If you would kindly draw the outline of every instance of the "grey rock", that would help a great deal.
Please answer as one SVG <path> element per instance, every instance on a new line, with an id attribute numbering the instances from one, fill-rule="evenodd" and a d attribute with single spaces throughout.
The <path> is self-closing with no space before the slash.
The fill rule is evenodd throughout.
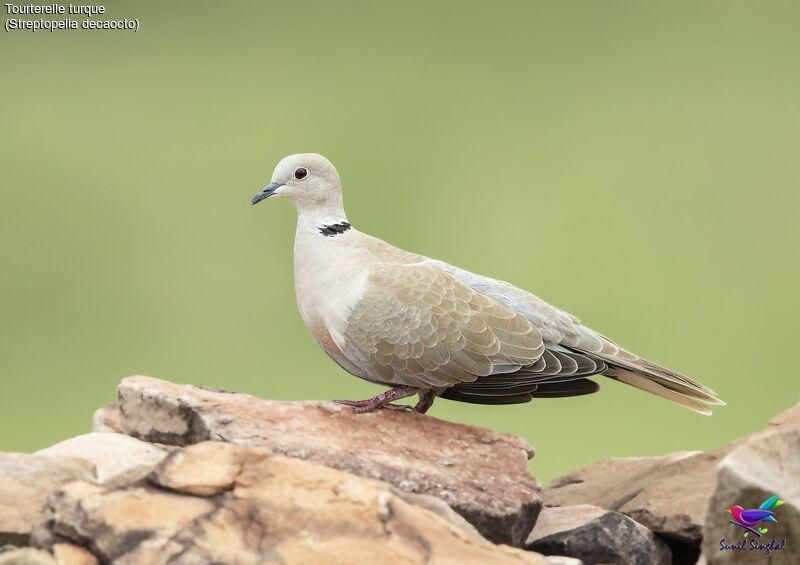
<path id="1" fill-rule="evenodd" d="M 800 446 L 791 451 L 792 435 L 782 435 L 800 428 L 800 405 L 774 418 L 765 432 L 749 435 L 719 449 L 705 453 L 683 452 L 652 458 L 611 459 L 599 462 L 557 478 L 544 493 L 545 505 L 554 506 L 588 503 L 627 515 L 662 537 L 672 550 L 674 563 L 681 565 L 698 562 L 701 542 L 705 539 L 705 557 L 710 563 L 722 559 L 737 559 L 734 552 L 719 552 L 720 528 L 725 526 L 730 516 L 723 511 L 735 502 L 729 502 L 716 514 L 719 503 L 736 496 L 733 492 L 726 492 L 721 484 L 745 484 L 734 475 L 749 474 L 752 483 L 753 477 L 775 475 L 770 469 L 781 469 L 795 464 L 791 453 L 800 454 Z M 739 451 L 743 446 L 756 444 L 765 439 L 765 435 L 778 434 L 784 439 L 769 440 L 785 444 L 770 456 L 770 465 L 757 465 L 762 470 L 742 469 L 744 458 Z M 761 499 L 755 502 L 756 506 L 771 494 L 762 493 Z M 704 536 L 704 529 L 714 526 L 715 530 Z M 766 456 L 751 454 L 746 457 L 766 459 Z M 769 559 L 780 559 L 777 552 L 772 552 Z M 770 488 L 779 488 L 777 484 L 771 483 Z M 732 457 L 734 451 L 741 454 Z"/>
<path id="2" fill-rule="evenodd" d="M 727 446 L 711 452 L 680 452 L 661 457 L 609 459 L 598 462 L 555 479 L 544 493 L 545 505 L 552 506 L 589 504 L 627 515 L 654 532 L 672 539 L 678 545 L 687 545 L 690 549 L 699 547 L 702 537 L 702 526 L 708 501 L 713 489 L 716 465 L 733 447 Z M 694 561 L 699 551 L 695 549 Z"/>
<path id="3" fill-rule="evenodd" d="M 588 565 L 608 563 L 619 565 L 669 565 L 671 561 L 670 551 L 666 544 L 646 528 L 625 515 L 588 505 L 544 508 L 527 542 L 526 548 L 548 555 L 566 556 L 579 559 Z"/>
<path id="4" fill-rule="evenodd" d="M 722 564 L 767 563 L 775 565 L 800 563 L 800 404 L 775 418 L 764 432 L 748 437 L 724 458 L 717 469 L 716 486 L 707 507 L 703 553 L 708 565 Z M 759 538 L 751 533 L 746 537 L 743 529 L 730 523 L 731 515 L 725 511 L 736 504 L 745 508 L 758 508 L 760 504 L 773 495 L 777 495 L 786 502 L 774 510 L 778 523 L 761 523 L 768 531 Z M 783 544 L 783 549 L 768 551 L 758 548 L 771 545 L 776 546 Z M 736 550 L 722 549 L 723 543 L 727 546 L 744 547 Z M 757 548 L 752 550 L 752 544 L 757 544 Z"/>
<path id="5" fill-rule="evenodd" d="M 366 414 L 354 414 L 349 408 L 327 402 L 280 402 L 259 399 L 248 395 L 175 384 L 147 377 L 131 377 L 123 380 L 118 389 L 117 415 L 113 415 L 113 408 L 104 412 L 103 421 L 117 421 L 122 432 L 146 441 L 181 446 L 211 440 L 264 447 L 276 453 L 316 462 L 363 477 L 384 481 L 404 491 L 435 496 L 445 502 L 490 541 L 518 546 L 523 544 L 541 508 L 539 482 L 528 473 L 527 460 L 534 454 L 529 445 L 519 438 L 475 427 L 451 423 L 414 413 L 380 410 Z"/>
<path id="6" fill-rule="evenodd" d="M 76 480 L 91 480 L 93 476 L 91 465 L 83 460 L 67 457 L 47 456 L 13 453 L 0 453 L 0 545 L 27 545 L 32 531 L 39 523 L 45 519 L 44 506 L 49 495 L 63 485 Z"/>

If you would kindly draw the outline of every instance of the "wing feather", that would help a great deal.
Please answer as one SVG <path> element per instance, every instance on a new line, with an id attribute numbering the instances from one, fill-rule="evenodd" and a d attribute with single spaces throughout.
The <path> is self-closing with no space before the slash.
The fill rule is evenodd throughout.
<path id="1" fill-rule="evenodd" d="M 392 385 L 401 384 L 423 388 L 439 388 L 443 397 L 470 402 L 506 404 L 529 401 L 533 397 L 573 396 L 597 391 L 597 384 L 584 377 L 601 374 L 668 399 L 702 413 L 709 413 L 708 404 L 723 404 L 710 389 L 684 376 L 630 353 L 607 338 L 585 326 L 575 317 L 510 284 L 473 274 L 438 261 L 423 260 L 415 263 L 382 265 L 370 270 L 365 292 L 349 312 L 343 333 L 342 366 L 355 367 L 367 378 Z"/>
<path id="2" fill-rule="evenodd" d="M 535 363 L 542 355 L 544 348 L 541 332 L 522 315 L 496 299 L 478 292 L 446 272 L 426 264 L 384 265 L 369 272 L 365 293 L 351 310 L 347 318 L 342 351 L 345 357 L 367 375 L 377 374 L 389 384 L 404 384 L 421 388 L 450 386 L 473 381 L 497 372 L 506 372 Z"/>
<path id="3" fill-rule="evenodd" d="M 683 375 L 642 358 L 624 349 L 601 334 L 583 325 L 578 318 L 556 308 L 535 296 L 508 283 L 481 276 L 452 266 L 440 261 L 428 260 L 427 262 L 454 276 L 478 292 L 504 303 L 516 312 L 521 314 L 541 332 L 546 347 L 556 355 L 571 351 L 586 354 L 582 360 L 574 360 L 579 363 L 578 372 L 591 371 L 591 362 L 596 365 L 597 372 L 609 377 L 668 399 L 702 413 L 710 413 L 709 405 L 724 405 L 713 390 Z M 548 364 L 544 354 L 539 360 L 530 366 L 520 369 L 521 374 L 527 372 L 542 373 L 548 369 L 540 367 Z"/>

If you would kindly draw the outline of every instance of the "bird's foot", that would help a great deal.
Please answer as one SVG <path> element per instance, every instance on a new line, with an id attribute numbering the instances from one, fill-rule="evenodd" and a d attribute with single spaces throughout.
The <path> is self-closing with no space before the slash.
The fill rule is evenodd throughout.
<path id="1" fill-rule="evenodd" d="M 369 412 L 378 408 L 384 408 L 398 410 L 406 410 L 407 407 L 391 404 L 392 401 L 414 395 L 419 390 L 413 387 L 400 386 L 381 393 L 370 399 L 358 401 L 340 400 L 334 400 L 335 403 L 347 405 L 352 407 L 354 413 L 364 413 Z"/>
<path id="2" fill-rule="evenodd" d="M 372 399 L 367 400 L 358 401 L 346 400 L 332 400 L 334 403 L 353 407 L 354 409 L 365 408 Z M 389 403 L 378 406 L 380 408 L 401 411 L 408 411 L 412 410 L 412 407 L 405 405 L 401 405 Z"/>
<path id="3" fill-rule="evenodd" d="M 436 397 L 436 393 L 432 390 L 421 390 L 410 387 L 396 387 L 369 399 L 356 401 L 348 400 L 334 400 L 335 403 L 346 405 L 352 407 L 355 413 L 365 413 L 380 408 L 402 411 L 408 411 L 412 410 L 410 406 L 393 404 L 392 401 L 411 396 L 416 393 L 421 397 L 413 408 L 414 412 L 424 414 L 430 409 Z"/>
<path id="4" fill-rule="evenodd" d="M 412 406 L 388 403 L 380 406 L 379 408 L 393 410 L 397 411 L 406 412 L 412 411 Z"/>
<path id="5" fill-rule="evenodd" d="M 362 400 L 358 401 L 348 400 L 336 399 L 331 401 L 334 403 L 354 407 L 361 407 L 370 401 L 368 400 Z"/>

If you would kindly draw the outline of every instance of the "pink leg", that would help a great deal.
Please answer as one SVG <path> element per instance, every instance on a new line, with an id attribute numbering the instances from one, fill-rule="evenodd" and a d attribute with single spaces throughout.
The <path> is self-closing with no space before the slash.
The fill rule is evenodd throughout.
<path id="1" fill-rule="evenodd" d="M 392 401 L 411 396 L 417 393 L 418 389 L 406 386 L 400 386 L 381 393 L 370 399 L 358 401 L 340 400 L 333 400 L 337 403 L 352 406 L 355 413 L 365 413 L 381 407 L 392 409 L 401 409 L 405 410 L 405 408 L 390 404 Z"/>
<path id="2" fill-rule="evenodd" d="M 434 392 L 430 390 L 420 391 L 419 394 L 420 398 L 417 404 L 415 405 L 414 410 L 419 413 L 424 414 L 429 410 L 433 403 L 436 396 Z"/>

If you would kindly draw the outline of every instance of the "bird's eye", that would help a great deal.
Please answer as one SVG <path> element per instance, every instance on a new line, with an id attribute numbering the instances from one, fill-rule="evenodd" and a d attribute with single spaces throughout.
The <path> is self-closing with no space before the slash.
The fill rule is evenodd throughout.
<path id="1" fill-rule="evenodd" d="M 309 171 L 305 168 L 301 167 L 301 168 L 296 169 L 294 173 L 294 177 L 298 180 L 301 180 L 307 176 L 308 172 Z"/>

